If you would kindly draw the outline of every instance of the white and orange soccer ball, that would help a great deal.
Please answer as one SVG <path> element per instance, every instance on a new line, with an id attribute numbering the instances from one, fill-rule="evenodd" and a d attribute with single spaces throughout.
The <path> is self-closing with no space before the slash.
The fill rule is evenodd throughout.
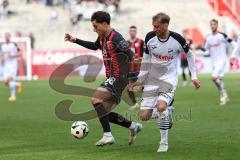
<path id="1" fill-rule="evenodd" d="M 82 121 L 78 121 L 74 122 L 71 126 L 71 134 L 74 138 L 78 139 L 82 139 L 86 137 L 87 136 L 89 132 L 89 128 L 86 122 Z"/>

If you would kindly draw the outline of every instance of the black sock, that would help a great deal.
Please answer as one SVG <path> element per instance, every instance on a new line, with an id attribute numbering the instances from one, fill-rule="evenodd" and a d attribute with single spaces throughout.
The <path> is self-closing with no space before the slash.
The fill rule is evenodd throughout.
<path id="1" fill-rule="evenodd" d="M 189 76 L 191 80 L 191 73 L 189 69 Z"/>
<path id="2" fill-rule="evenodd" d="M 184 69 L 183 70 L 182 75 L 183 81 L 184 81 L 188 80 L 186 79 L 186 75 Z"/>
<path id="3" fill-rule="evenodd" d="M 94 107 L 98 115 L 100 123 L 101 123 L 102 127 L 104 132 L 111 132 L 109 121 L 109 115 L 103 105 L 104 104 L 98 103 L 93 105 L 95 106 Z"/>
<path id="4" fill-rule="evenodd" d="M 224 83 L 223 82 L 221 78 L 217 78 L 214 82 L 217 87 L 221 93 L 225 91 Z"/>
<path id="5" fill-rule="evenodd" d="M 110 122 L 124 127 L 129 128 L 131 125 L 132 121 L 130 121 L 122 116 L 122 115 L 119 114 L 114 112 L 110 112 L 109 115 L 109 120 Z"/>
<path id="6" fill-rule="evenodd" d="M 128 89 L 128 94 L 130 98 L 131 99 L 133 104 L 137 103 L 136 102 L 136 100 L 135 95 L 133 91 L 129 91 Z"/>

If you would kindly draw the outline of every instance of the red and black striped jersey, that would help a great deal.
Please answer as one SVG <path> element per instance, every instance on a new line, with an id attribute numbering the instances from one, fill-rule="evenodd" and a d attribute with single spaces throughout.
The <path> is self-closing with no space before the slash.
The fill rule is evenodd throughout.
<path id="1" fill-rule="evenodd" d="M 91 42 L 82 40 L 80 39 L 76 39 L 75 43 L 79 44 L 80 45 L 89 49 L 95 50 L 99 49 L 102 50 L 103 59 L 106 70 L 106 77 L 113 77 L 117 78 L 122 77 L 127 75 L 129 71 L 129 67 L 128 62 L 131 62 L 133 57 L 133 53 L 130 49 L 128 44 L 122 36 L 121 34 L 114 30 L 112 30 L 107 36 L 105 35 L 99 36 L 95 42 Z"/>
<path id="2" fill-rule="evenodd" d="M 144 49 L 144 41 L 142 39 L 138 38 L 134 41 L 127 40 L 128 43 L 130 48 L 134 54 L 134 58 L 139 59 L 141 59 L 143 55 Z"/>

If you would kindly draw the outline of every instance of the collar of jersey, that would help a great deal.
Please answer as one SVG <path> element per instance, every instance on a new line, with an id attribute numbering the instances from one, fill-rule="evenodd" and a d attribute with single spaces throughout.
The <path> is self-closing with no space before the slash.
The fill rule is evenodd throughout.
<path id="1" fill-rule="evenodd" d="M 170 32 L 167 39 L 163 41 L 158 37 L 157 37 L 159 41 L 163 43 L 168 41 L 169 38 L 171 33 Z"/>
<path id="2" fill-rule="evenodd" d="M 105 34 L 107 35 L 105 35 L 103 36 L 107 38 L 114 30 L 115 29 L 113 29 L 109 32 Z"/>

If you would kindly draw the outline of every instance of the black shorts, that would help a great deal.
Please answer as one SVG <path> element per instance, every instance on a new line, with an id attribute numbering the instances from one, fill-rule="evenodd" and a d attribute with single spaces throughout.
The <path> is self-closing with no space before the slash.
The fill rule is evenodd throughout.
<path id="1" fill-rule="evenodd" d="M 127 76 L 125 77 L 124 75 L 124 78 L 117 78 L 111 77 L 107 78 L 104 82 L 100 84 L 100 87 L 106 88 L 109 92 L 110 91 L 113 97 L 112 98 L 114 99 L 109 100 L 112 102 L 116 104 L 119 104 L 121 100 L 121 97 L 122 93 L 126 86 L 127 86 L 128 82 Z"/>
<path id="2" fill-rule="evenodd" d="M 128 78 L 129 82 L 133 82 L 137 81 L 139 73 L 140 72 L 129 72 L 128 74 Z"/>
<path id="3" fill-rule="evenodd" d="M 188 67 L 188 63 L 187 59 L 183 59 L 182 61 L 181 59 L 181 67 L 184 68 Z"/>

